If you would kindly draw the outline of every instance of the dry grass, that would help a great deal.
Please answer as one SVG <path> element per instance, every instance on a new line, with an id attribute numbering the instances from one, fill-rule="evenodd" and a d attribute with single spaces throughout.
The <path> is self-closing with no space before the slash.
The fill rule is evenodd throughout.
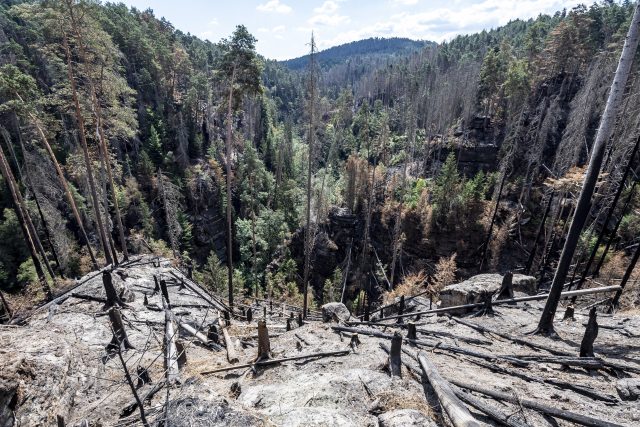
<path id="1" fill-rule="evenodd" d="M 489 249 L 490 255 L 489 266 L 491 270 L 497 270 L 500 259 L 500 257 L 509 237 L 509 232 L 516 220 L 514 214 L 511 214 L 502 225 L 497 228 L 489 243 Z"/>
<path id="2" fill-rule="evenodd" d="M 434 276 L 435 282 L 433 289 L 434 293 L 436 293 L 445 287 L 449 285 L 454 283 L 456 279 L 457 267 L 456 258 L 458 253 L 454 253 L 449 257 L 444 257 L 440 258 L 436 265 L 436 271 Z"/>
<path id="3" fill-rule="evenodd" d="M 384 294 L 384 304 L 394 302 L 397 297 L 403 296 L 410 296 L 415 295 L 423 290 L 423 285 L 427 277 L 426 273 L 422 269 L 416 273 L 409 274 L 403 278 L 402 283 L 394 288 L 393 290 Z"/>
<path id="4" fill-rule="evenodd" d="M 399 393 L 397 391 L 385 390 L 375 395 L 375 397 L 378 401 L 378 407 L 384 412 L 402 409 L 412 409 L 420 411 L 429 417 L 434 419 L 434 412 L 421 395 L 417 394 Z"/>

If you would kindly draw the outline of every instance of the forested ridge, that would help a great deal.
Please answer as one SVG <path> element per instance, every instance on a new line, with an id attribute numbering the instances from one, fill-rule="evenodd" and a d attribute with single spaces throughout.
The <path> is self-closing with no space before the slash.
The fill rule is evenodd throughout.
<path id="1" fill-rule="evenodd" d="M 268 296 L 311 307 L 343 299 L 354 310 L 363 310 L 366 303 L 381 303 L 384 292 L 408 293 L 427 282 L 434 291 L 478 272 L 520 271 L 536 275 L 542 288 L 549 285 L 567 233 L 635 3 L 605 1 L 527 20 L 517 20 L 499 28 L 397 53 L 385 50 L 368 55 L 365 47 L 352 61 L 349 48 L 325 61 L 314 50 L 290 68 L 256 54 L 254 37 L 242 26 L 216 45 L 180 31 L 148 10 L 130 9 L 122 4 L 70 0 L 10 1 L 0 4 L 0 120 L 2 177 L 0 183 L 0 288 L 13 298 L 33 304 L 57 293 L 69 280 L 133 254 L 154 253 L 171 258 L 218 294 Z M 640 82 L 636 54 L 595 193 L 571 267 L 572 281 L 586 272 L 604 282 L 623 278 L 630 265 L 630 290 L 621 301 L 628 308 L 639 305 L 634 257 L 640 233 L 640 198 L 636 193 Z"/>

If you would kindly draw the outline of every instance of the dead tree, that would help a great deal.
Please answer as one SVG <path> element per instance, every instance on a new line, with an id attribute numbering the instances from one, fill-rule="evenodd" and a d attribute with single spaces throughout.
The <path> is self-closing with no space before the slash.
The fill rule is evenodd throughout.
<path id="1" fill-rule="evenodd" d="M 435 366 L 429 360 L 425 351 L 420 351 L 418 355 L 418 360 L 424 373 L 432 387 L 442 407 L 455 427 L 480 427 L 481 424 L 474 418 L 464 404 L 458 398 L 447 381 L 440 376 Z"/>
<path id="2" fill-rule="evenodd" d="M 257 361 L 269 359 L 271 352 L 269 336 L 267 327 L 265 319 L 258 320 L 258 354 Z"/>
<path id="3" fill-rule="evenodd" d="M 626 85 L 640 37 L 640 2 L 635 5 L 635 10 L 623 48 L 608 98 L 595 139 L 589 164 L 571 224 L 554 277 L 549 295 L 535 333 L 550 335 L 554 333 L 553 322 L 563 288 L 579 238 L 591 206 L 591 199 L 595 189 L 603 160 L 606 146 L 614 127 L 618 110 L 623 98 Z"/>
<path id="4" fill-rule="evenodd" d="M 144 409 L 143 404 L 138 394 L 122 354 L 121 343 L 117 343 L 117 353 L 125 374 L 125 377 L 133 395 L 139 409 L 140 413 L 141 421 L 144 427 L 149 427 L 149 423 L 148 423 Z M 150 380 L 147 372 L 147 376 L 146 378 Z M 114 332 L 114 337 L 118 336 Z M 138 377 L 140 382 L 142 380 Z M 140 369 L 140 367 L 137 368 Z M 143 371 L 146 372 L 146 370 Z"/>
<path id="5" fill-rule="evenodd" d="M 501 288 L 499 290 L 496 295 L 496 300 L 505 299 L 509 299 L 514 298 L 513 285 L 513 273 L 509 271 L 504 276 L 501 284 Z"/>
<path id="6" fill-rule="evenodd" d="M 530 251 L 529 256 L 526 262 L 524 270 L 524 274 L 529 274 L 531 268 L 537 251 L 538 243 L 544 231 L 546 222 L 550 212 L 555 193 L 552 191 L 549 196 L 547 203 L 546 209 L 540 224 L 536 233 L 536 236 L 533 242 L 533 245 Z"/>
<path id="7" fill-rule="evenodd" d="M 615 294 L 610 307 L 611 311 L 617 309 L 621 295 L 633 272 L 640 256 L 640 243 L 636 248 L 633 256 L 623 276 L 622 280 L 620 284 L 620 288 Z"/>
<path id="8" fill-rule="evenodd" d="M 615 239 L 620 226 L 623 220 L 625 214 L 628 208 L 632 203 L 638 181 L 635 179 L 629 191 L 629 193 L 622 208 L 617 221 L 613 229 L 610 233 L 607 242 L 598 262 L 592 274 L 592 278 L 598 277 L 601 268 L 605 260 L 609 250 Z"/>
<path id="9" fill-rule="evenodd" d="M 483 244 L 483 250 L 480 262 L 479 271 L 481 273 L 483 266 L 486 256 L 489 244 L 491 239 L 492 233 L 496 220 L 503 191 L 503 190 L 507 175 L 507 170 L 505 169 L 503 173 L 496 200 L 495 208 L 494 209 L 489 227 L 486 238 Z"/>
<path id="10" fill-rule="evenodd" d="M 306 317 L 308 309 L 308 284 L 311 265 L 311 254 L 313 243 L 313 235 L 311 221 L 311 182 L 313 162 L 315 129 L 314 116 L 315 90 L 316 92 L 315 81 L 315 43 L 313 33 L 311 39 L 310 65 L 309 94 L 309 113 L 308 136 L 308 157 L 306 191 L 306 220 L 304 246 L 304 252 L 305 256 L 304 261 L 303 284 L 303 316 Z"/>
<path id="11" fill-rule="evenodd" d="M 593 344 L 597 337 L 599 328 L 597 321 L 597 314 L 596 307 L 592 307 L 589 313 L 589 319 L 586 327 L 584 336 L 581 343 L 580 352 L 580 357 L 594 357 Z"/>
<path id="12" fill-rule="evenodd" d="M 107 307 L 113 307 L 114 305 L 118 305 L 125 308 L 126 304 L 122 300 L 118 294 L 113 284 L 111 272 L 105 271 L 102 274 L 103 287 L 104 286 L 107 299 Z"/>
<path id="13" fill-rule="evenodd" d="M 622 177 L 619 183 L 613 200 L 608 210 L 601 229 L 597 237 L 596 242 L 591 252 L 588 260 L 583 269 L 580 279 L 577 284 L 575 289 L 581 289 L 585 281 L 590 268 L 596 257 L 599 248 L 602 242 L 609 223 L 617 206 L 618 201 L 623 191 L 635 157 L 639 147 L 640 147 L 640 136 L 638 136 L 627 163 Z M 575 298 L 571 300 L 575 303 Z"/>
<path id="14" fill-rule="evenodd" d="M 391 349 L 389 355 L 389 368 L 391 376 L 402 377 L 402 364 L 401 355 L 402 353 L 401 348 L 403 339 L 400 332 L 396 331 L 393 336 L 391 343 Z"/>
<path id="15" fill-rule="evenodd" d="M 113 336 L 111 342 L 107 346 L 107 351 L 116 351 L 122 347 L 126 349 L 134 349 L 134 347 L 129 340 L 125 330 L 120 311 L 117 307 L 109 307 L 108 313 L 111 329 L 113 332 Z"/>
<path id="16" fill-rule="evenodd" d="M 167 384 L 173 384 L 179 381 L 178 350 L 176 345 L 175 336 L 176 332 L 174 323 L 173 322 L 173 316 L 167 301 L 163 297 L 163 307 L 165 314 L 165 331 L 164 338 L 165 356 L 164 360 L 165 362 L 166 378 Z"/>

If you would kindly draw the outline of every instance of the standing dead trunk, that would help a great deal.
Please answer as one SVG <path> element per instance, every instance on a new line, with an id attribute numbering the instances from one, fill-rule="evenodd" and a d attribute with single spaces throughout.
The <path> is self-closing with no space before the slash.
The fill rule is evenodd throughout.
<path id="1" fill-rule="evenodd" d="M 483 251 L 480 262 L 479 271 L 480 273 L 483 267 L 486 256 L 497 216 L 505 182 L 507 175 L 506 168 L 503 172 L 503 174 L 497 196 L 496 201 L 495 207 L 493 212 L 486 238 L 483 244 Z"/>
<path id="2" fill-rule="evenodd" d="M 592 264 L 596 257 L 597 253 L 605 234 L 609 223 L 617 206 L 618 201 L 624 189 L 627 178 L 631 170 L 632 165 L 640 144 L 640 135 L 637 139 L 630 156 L 622 177 L 619 183 L 613 200 L 608 210 L 601 229 L 586 265 L 584 267 L 580 279 L 577 284 L 575 289 L 581 289 Z M 575 303 L 575 298 L 573 298 L 571 303 Z"/>
<path id="3" fill-rule="evenodd" d="M 580 352 L 580 357 L 594 357 L 593 344 L 598 335 L 598 331 L 597 314 L 596 307 L 592 307 L 589 313 L 589 319 L 586 327 L 585 332 L 583 339 L 581 343 Z"/>
<path id="4" fill-rule="evenodd" d="M 66 54 L 68 79 L 71 87 L 72 97 L 75 114 L 80 138 L 81 146 L 87 171 L 87 177 L 89 184 L 95 219 L 103 250 L 107 264 L 113 264 L 113 260 L 108 246 L 108 242 L 100 210 L 100 203 L 97 194 L 93 171 L 92 162 L 89 154 L 85 131 L 84 119 L 80 107 L 72 61 L 71 54 L 66 35 L 64 37 L 64 47 Z"/>
<path id="5" fill-rule="evenodd" d="M 112 350 L 114 351 L 123 347 L 126 349 L 134 349 L 134 348 L 129 341 L 125 330 L 120 311 L 116 306 L 109 308 L 108 314 L 112 331 L 113 333 L 113 337 L 111 341 L 107 347 L 108 350 Z"/>
<path id="6" fill-rule="evenodd" d="M 398 377 L 402 377 L 402 363 L 401 356 L 402 352 L 401 349 L 403 338 L 400 332 L 396 331 L 393 336 L 391 342 L 391 346 L 389 356 L 389 369 L 392 377 L 396 376 Z"/>
<path id="7" fill-rule="evenodd" d="M 640 243 L 636 248 L 633 256 L 627 268 L 620 284 L 620 288 L 615 294 L 611 304 L 611 310 L 617 309 L 621 295 L 633 272 L 640 256 Z"/>
<path id="8" fill-rule="evenodd" d="M 265 360 L 270 358 L 270 354 L 271 352 L 268 331 L 265 319 L 258 320 L 258 355 L 257 360 Z"/>
<path id="9" fill-rule="evenodd" d="M 540 224 L 537 231 L 529 256 L 526 262 L 524 270 L 524 274 L 529 274 L 531 268 L 534 261 L 539 240 L 543 233 L 545 228 L 545 224 L 551 209 L 552 203 L 554 196 L 553 190 L 550 195 L 548 200 L 546 209 Z"/>
<path id="10" fill-rule="evenodd" d="M 625 88 L 640 38 L 640 1 L 636 7 L 622 51 L 615 75 L 592 149 L 591 157 L 577 205 L 552 284 L 551 289 L 537 328 L 535 333 L 548 334 L 554 334 L 553 321 L 560 297 L 579 238 L 590 209 L 592 196 L 595 189 L 603 160 L 606 144 L 613 130 L 617 113 L 623 97 Z"/>
<path id="11" fill-rule="evenodd" d="M 52 292 L 47 282 L 41 262 L 38 256 L 35 244 L 35 238 L 38 236 L 33 236 L 27 221 L 28 213 L 21 202 L 21 197 L 19 197 L 19 193 L 15 179 L 8 165 L 2 147 L 0 147 L 0 172 L 5 179 L 13 199 L 16 213 L 36 271 L 40 283 L 42 288 L 45 293 L 47 300 L 52 300 Z"/>
<path id="12" fill-rule="evenodd" d="M 306 191 L 306 215 L 305 238 L 305 254 L 303 278 L 303 316 L 306 318 L 308 310 L 308 285 L 310 270 L 311 254 L 313 242 L 313 232 L 311 224 L 311 182 L 313 161 L 314 135 L 315 137 L 314 116 L 315 88 L 315 45 L 313 33 L 312 34 L 311 41 L 310 64 L 310 80 L 309 113 L 308 136 L 308 157 Z"/>
<path id="13" fill-rule="evenodd" d="M 625 214 L 633 199 L 635 192 L 635 188 L 638 182 L 639 181 L 634 181 L 629 191 L 629 193 L 622 208 L 613 230 L 611 232 L 608 239 L 604 249 L 596 266 L 592 274 L 592 278 L 597 278 L 610 248 L 617 235 L 617 233 L 622 222 Z"/>

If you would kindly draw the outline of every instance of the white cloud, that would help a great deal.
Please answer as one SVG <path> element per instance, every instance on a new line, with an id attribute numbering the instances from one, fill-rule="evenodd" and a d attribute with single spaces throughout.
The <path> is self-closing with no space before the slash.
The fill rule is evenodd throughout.
<path id="1" fill-rule="evenodd" d="M 337 3 L 333 1 L 329 0 L 330 1 L 325 1 L 320 7 L 314 8 L 314 12 L 318 14 L 330 14 L 336 12 L 339 7 Z"/>
<path id="2" fill-rule="evenodd" d="M 256 9 L 262 12 L 273 12 L 281 14 L 287 14 L 291 12 L 292 8 L 285 4 L 280 2 L 280 0 L 270 0 L 263 4 L 259 4 Z"/>
<path id="3" fill-rule="evenodd" d="M 417 4 L 419 0 L 392 0 L 392 2 L 396 4 L 407 5 L 413 5 Z"/>
<path id="4" fill-rule="evenodd" d="M 314 9 L 315 15 L 308 20 L 308 23 L 313 26 L 317 25 L 322 26 L 336 27 L 350 22 L 349 16 L 338 14 L 339 5 L 334 1 L 329 0 L 324 2 L 321 6 Z"/>
<path id="5" fill-rule="evenodd" d="M 378 22 L 359 28 L 340 33 L 331 39 L 321 41 L 320 45 L 324 47 L 332 46 L 356 40 L 372 37 L 404 37 L 442 42 L 451 39 L 457 35 L 473 33 L 507 24 L 510 21 L 518 18 L 523 19 L 533 18 L 542 13 L 550 13 L 577 5 L 580 1 L 570 0 L 522 0 L 515 2 L 507 2 L 499 0 L 485 0 L 474 4 L 443 7 L 422 12 L 414 13 L 403 12 L 390 16 L 388 20 Z"/>
<path id="6" fill-rule="evenodd" d="M 272 30 L 273 33 L 277 33 L 284 32 L 286 28 L 284 25 L 280 25 L 273 27 Z"/>
<path id="7" fill-rule="evenodd" d="M 211 20 L 207 25 L 210 27 L 217 26 L 219 23 L 217 19 L 215 18 Z"/>

